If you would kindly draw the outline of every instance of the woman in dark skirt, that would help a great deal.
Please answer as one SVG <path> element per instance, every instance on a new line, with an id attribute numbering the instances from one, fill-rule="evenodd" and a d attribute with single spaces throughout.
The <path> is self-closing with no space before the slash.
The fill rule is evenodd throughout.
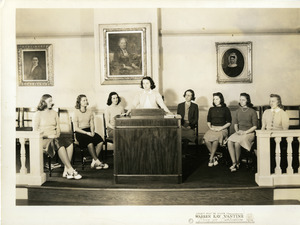
<path id="1" fill-rule="evenodd" d="M 223 145 L 223 140 L 228 137 L 228 129 L 231 124 L 231 120 L 232 120 L 230 111 L 226 105 L 222 93 L 218 92 L 213 94 L 213 107 L 210 108 L 207 117 L 207 124 L 209 128 L 209 130 L 205 133 L 204 138 L 203 136 L 206 145 L 210 153 L 210 156 L 208 166 L 210 167 L 218 165 L 217 157 L 215 157 L 215 153 L 219 144 Z"/>
<path id="2" fill-rule="evenodd" d="M 77 98 L 73 120 L 75 132 L 75 136 L 81 148 L 87 147 L 89 152 L 93 159 L 91 164 L 91 168 L 102 169 L 107 169 L 109 166 L 106 164 L 101 162 L 98 158 L 103 145 L 103 139 L 99 134 L 95 133 L 94 116 L 92 110 L 87 109 L 88 103 L 88 98 L 84 95 L 79 95 Z"/>

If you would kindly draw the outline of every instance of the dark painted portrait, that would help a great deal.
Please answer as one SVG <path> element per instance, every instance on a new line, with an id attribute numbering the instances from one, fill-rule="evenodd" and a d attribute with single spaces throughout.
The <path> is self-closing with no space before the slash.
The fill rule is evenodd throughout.
<path id="1" fill-rule="evenodd" d="M 138 32 L 139 33 L 114 33 L 108 34 L 109 48 L 109 75 L 142 75 L 142 33 Z"/>
<path id="2" fill-rule="evenodd" d="M 232 49 L 227 50 L 224 54 L 222 60 L 222 67 L 225 74 L 230 77 L 235 77 L 239 76 L 242 72 L 244 68 L 244 58 L 241 52 L 237 49 L 232 48 Z"/>
<path id="3" fill-rule="evenodd" d="M 23 52 L 24 66 L 24 76 L 23 80 L 26 81 L 43 81 L 47 80 L 46 67 L 46 52 L 44 51 L 25 51 Z"/>

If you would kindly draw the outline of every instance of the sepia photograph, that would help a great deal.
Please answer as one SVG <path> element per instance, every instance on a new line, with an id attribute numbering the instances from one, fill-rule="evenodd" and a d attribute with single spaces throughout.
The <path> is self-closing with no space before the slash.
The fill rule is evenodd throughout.
<path id="1" fill-rule="evenodd" d="M 215 224 L 296 225 L 300 220 L 300 75 L 300 42 L 299 27 L 300 2 L 279 0 L 271 3 L 267 0 L 210 2 L 205 0 L 153 1 L 115 1 L 97 0 L 90 1 L 48 0 L 0 0 L 1 34 L 1 145 L 1 224 L 50 225 L 54 224 L 121 225 L 211 225 Z"/>

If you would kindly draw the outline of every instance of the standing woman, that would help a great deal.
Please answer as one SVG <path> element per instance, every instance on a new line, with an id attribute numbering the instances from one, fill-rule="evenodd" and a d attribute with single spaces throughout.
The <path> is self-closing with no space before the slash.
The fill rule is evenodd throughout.
<path id="1" fill-rule="evenodd" d="M 228 147 L 230 155 L 232 161 L 232 165 L 229 169 L 233 172 L 239 169 L 240 161 L 241 150 L 241 146 L 250 152 L 255 136 L 254 132 L 257 128 L 258 119 L 256 112 L 253 108 L 253 104 L 251 102 L 250 95 L 246 93 L 241 93 L 240 95 L 239 104 L 240 108 L 236 112 L 234 124 L 235 133 L 230 136 L 228 140 Z"/>
<path id="2" fill-rule="evenodd" d="M 62 162 L 65 166 L 63 174 L 63 177 L 66 177 L 68 179 L 81 179 L 82 177 L 72 166 L 70 162 L 72 158 L 73 152 L 73 144 L 71 138 L 60 138 L 60 130 L 58 114 L 52 109 L 54 104 L 52 98 L 52 96 L 48 94 L 44 94 L 41 98 L 37 108 L 38 111 L 35 113 L 34 120 L 33 130 L 43 132 L 43 148 L 46 153 L 52 158 L 57 152 Z"/>
<path id="3" fill-rule="evenodd" d="M 108 133 L 108 137 L 113 138 L 113 131 L 115 127 L 115 116 L 120 115 L 124 113 L 124 108 L 120 105 L 118 104 L 121 102 L 121 98 L 119 96 L 116 92 L 111 92 L 108 97 L 107 104 L 108 106 L 105 111 L 105 119 Z"/>
<path id="4" fill-rule="evenodd" d="M 153 90 L 156 86 L 154 82 L 151 77 L 143 77 L 141 81 L 141 87 L 142 89 L 134 99 L 133 104 L 133 108 L 162 108 L 166 113 L 171 114 L 172 114 L 164 103 L 162 97 L 157 91 Z M 131 110 L 130 108 L 127 113 L 128 115 L 131 111 Z"/>
<path id="5" fill-rule="evenodd" d="M 217 157 L 215 157 L 215 153 L 219 144 L 222 145 L 223 143 L 224 138 L 228 138 L 228 128 L 231 124 L 231 120 L 232 120 L 230 111 L 226 105 L 222 93 L 218 92 L 213 94 L 213 107 L 210 108 L 207 117 L 207 124 L 209 128 L 209 129 L 205 134 L 203 138 L 208 149 L 210 153 L 210 156 L 208 166 L 210 167 L 218 165 Z"/>
<path id="6" fill-rule="evenodd" d="M 88 100 L 85 95 L 81 94 L 77 98 L 75 107 L 76 109 L 74 113 L 74 117 L 73 119 L 76 138 L 81 148 L 85 148 L 87 147 L 89 152 L 93 159 L 91 164 L 91 168 L 102 169 L 107 169 L 109 166 L 106 164 L 101 162 L 98 158 L 103 145 L 103 140 L 101 136 L 95 132 L 94 117 L 93 112 L 89 109 L 87 109 L 88 104 Z"/>

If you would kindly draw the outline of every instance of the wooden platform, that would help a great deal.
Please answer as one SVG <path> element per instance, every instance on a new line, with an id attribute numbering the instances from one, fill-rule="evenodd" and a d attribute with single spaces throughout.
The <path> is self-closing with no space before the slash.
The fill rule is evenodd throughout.
<path id="1" fill-rule="evenodd" d="M 182 160 L 183 172 L 183 183 L 179 184 L 152 180 L 150 181 L 146 179 L 137 183 L 135 181 L 119 184 L 115 184 L 113 178 L 113 156 L 107 157 L 107 162 L 111 167 L 106 170 L 92 170 L 87 163 L 86 169 L 82 171 L 80 164 L 76 164 L 78 171 L 83 175 L 83 179 L 79 180 L 68 180 L 61 177 L 63 168 L 54 169 L 53 175 L 42 187 L 25 186 L 18 186 L 28 189 L 28 200 L 17 200 L 16 205 L 263 205 L 286 204 L 299 204 L 299 201 L 274 201 L 274 188 L 259 188 L 254 180 L 254 172 L 246 168 L 245 164 L 242 164 L 241 169 L 235 173 L 231 173 L 227 165 L 221 163 L 217 166 L 210 168 L 207 166 L 208 152 L 203 146 L 199 148 L 193 147 L 184 152 L 184 156 Z"/>

